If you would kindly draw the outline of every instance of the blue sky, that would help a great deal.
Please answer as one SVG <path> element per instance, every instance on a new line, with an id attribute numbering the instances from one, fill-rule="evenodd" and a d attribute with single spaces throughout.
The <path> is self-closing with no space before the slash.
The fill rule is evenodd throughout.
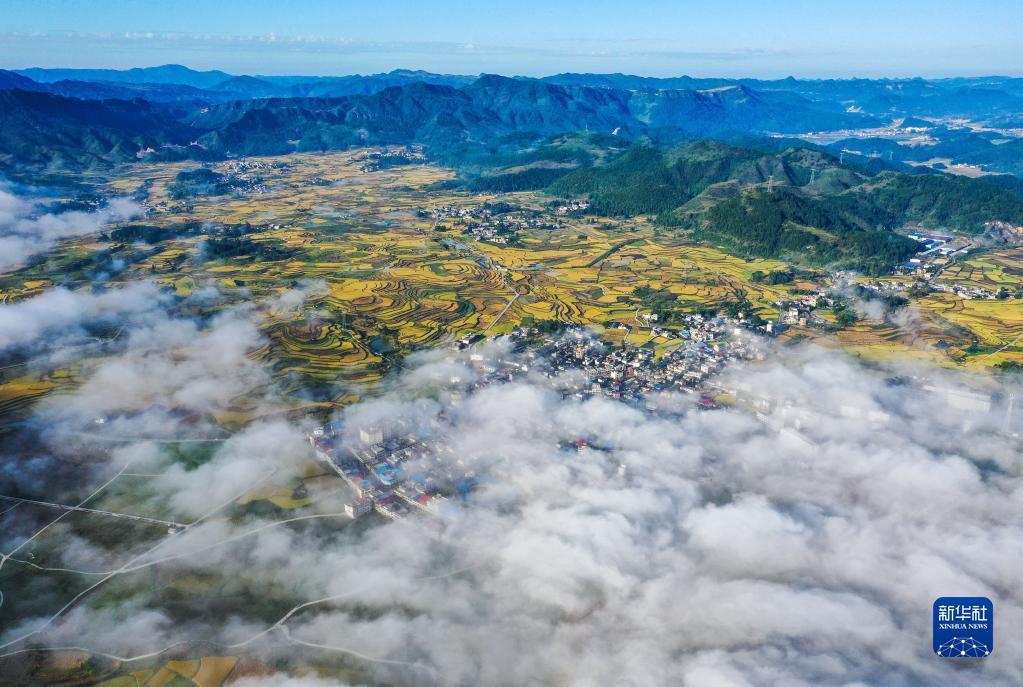
<path id="1" fill-rule="evenodd" d="M 192 0 L 134 1 L 0 0 L 0 67 L 58 66 L 126 68 L 175 62 L 199 69 L 219 68 L 237 74 L 341 74 L 377 72 L 402 67 L 452 73 L 548 74 L 563 71 L 622 72 L 648 75 L 743 76 L 770 77 L 931 76 L 997 74 L 1023 75 L 1023 43 L 1017 35 L 1023 24 L 1023 0 L 801 0 L 549 1 L 473 2 L 462 0 L 378 1 Z"/>

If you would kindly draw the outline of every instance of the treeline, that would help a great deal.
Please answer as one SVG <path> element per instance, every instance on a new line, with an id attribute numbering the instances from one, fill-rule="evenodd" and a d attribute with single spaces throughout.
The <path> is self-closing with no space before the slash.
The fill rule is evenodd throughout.
<path id="1" fill-rule="evenodd" d="M 534 167 L 520 171 L 481 177 L 469 181 L 466 185 L 467 190 L 471 192 L 513 192 L 535 190 L 546 188 L 572 170 L 564 168 Z"/>
<path id="2" fill-rule="evenodd" d="M 915 175 L 892 173 L 884 173 L 865 189 L 856 191 L 852 194 L 859 205 L 858 211 L 866 216 L 870 210 L 874 219 L 887 226 L 897 226 L 910 222 L 937 228 L 946 227 L 976 234 L 983 231 L 985 223 L 994 220 L 1006 221 L 1016 225 L 1023 225 L 1023 198 L 998 183 L 949 175 Z"/>
<path id="3" fill-rule="evenodd" d="M 382 154 L 370 160 L 377 169 L 382 170 L 396 167 L 423 164 L 424 159 L 410 157 L 406 155 L 396 154 Z"/>
<path id="4" fill-rule="evenodd" d="M 806 279 L 810 280 L 820 278 L 820 273 L 815 271 L 791 268 L 775 270 L 766 273 L 760 270 L 754 271 L 751 275 L 751 280 L 755 283 L 761 283 L 771 285 L 778 285 L 791 283 L 799 279 Z"/>
<path id="5" fill-rule="evenodd" d="M 103 240 L 122 244 L 139 243 L 155 244 L 178 238 L 203 234 L 220 239 L 242 237 L 259 230 L 248 222 L 234 224 L 206 224 L 196 221 L 188 221 L 162 226 L 143 224 L 126 224 L 115 228 L 101 235 Z"/>
<path id="6" fill-rule="evenodd" d="M 193 170 L 183 171 L 177 174 L 174 181 L 168 187 L 172 199 L 182 200 L 205 196 L 216 196 L 231 193 L 242 184 L 232 176 L 220 174 L 208 168 L 200 168 Z"/>
<path id="7" fill-rule="evenodd" d="M 113 229 L 106 236 L 109 240 L 119 243 L 135 243 L 139 242 L 154 244 L 180 237 L 200 232 L 201 226 L 197 221 L 166 226 L 161 226 L 134 224 L 126 225 Z"/>
<path id="8" fill-rule="evenodd" d="M 628 216 L 669 211 L 687 202 L 693 195 L 690 183 L 676 170 L 666 165 L 662 153 L 653 147 L 636 147 L 608 165 L 578 170 L 563 177 L 549 187 L 548 191 L 554 195 L 565 196 L 589 195 L 591 211 L 610 216 Z"/>
<path id="9" fill-rule="evenodd" d="M 245 256 L 261 261 L 271 262 L 287 259 L 294 255 L 295 251 L 272 241 L 256 241 L 247 237 L 225 237 L 223 238 L 210 238 L 203 245 L 202 251 L 206 259 L 213 260 Z"/>

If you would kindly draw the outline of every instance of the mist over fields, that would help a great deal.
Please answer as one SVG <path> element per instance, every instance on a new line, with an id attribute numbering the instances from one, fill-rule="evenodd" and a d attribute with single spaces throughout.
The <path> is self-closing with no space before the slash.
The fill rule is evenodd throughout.
<path id="1" fill-rule="evenodd" d="M 144 215 L 144 210 L 138 203 L 126 198 L 115 198 L 93 211 L 40 212 L 39 204 L 26 195 L 17 193 L 0 179 L 0 271 L 5 271 L 23 264 L 27 259 L 51 249 L 61 240 L 96 233 L 104 224 L 129 220 Z"/>
<path id="2" fill-rule="evenodd" d="M 476 473 L 480 486 L 464 499 L 453 499 L 442 528 L 429 530 L 405 522 L 360 528 L 321 508 L 306 522 L 291 524 L 254 510 L 224 517 L 235 500 L 261 486 L 286 484 L 309 464 L 308 423 L 288 417 L 272 370 L 253 353 L 266 343 L 259 326 L 267 308 L 314 309 L 321 287 L 313 282 L 269 305 L 224 307 L 217 316 L 198 318 L 150 284 L 106 292 L 56 291 L 0 308 L 0 348 L 28 355 L 38 364 L 74 356 L 75 332 L 101 321 L 127 325 L 126 335 L 97 359 L 82 361 L 81 383 L 40 403 L 22 435 L 5 439 L 0 491 L 76 504 L 109 479 L 130 480 L 134 506 L 154 517 L 195 524 L 176 537 L 100 543 L 59 519 L 38 540 L 1 561 L 6 581 L 18 566 L 20 587 L 1 586 L 6 605 L 39 609 L 0 629 L 0 656 L 32 647 L 78 647 L 128 658 L 186 643 L 264 658 L 327 656 L 369 667 L 375 683 L 429 685 L 599 684 L 720 686 L 956 684 L 966 673 L 930 654 L 931 602 L 943 594 L 989 596 L 999 617 L 995 659 L 970 668 L 975 685 L 1017 685 L 1023 678 L 1023 627 L 1020 423 L 1006 403 L 1017 387 L 940 370 L 867 366 L 841 353 L 810 346 L 770 346 L 768 361 L 732 366 L 719 382 L 735 399 L 725 410 L 697 411 L 687 396 L 664 396 L 653 414 L 608 398 L 562 398 L 572 373 L 547 378 L 539 367 L 517 382 L 474 388 L 479 363 L 448 349 L 412 355 L 380 393 L 343 411 L 348 431 L 384 418 L 449 449 L 448 459 Z M 215 580 L 216 611 L 152 593 L 155 579 Z M 6 516 L 2 547 L 7 554 L 60 513 L 16 510 Z M 202 465 L 183 464 L 165 439 L 222 439 Z M 263 418 L 226 437 L 211 419 L 241 400 Z M 336 678 L 279 675 L 236 684 L 323 686 L 345 684 Z M 486 361 L 519 356 L 499 341 L 479 349 Z M 964 401 L 977 387 L 996 392 L 990 405 Z M 53 613 L 94 584 L 58 618 Z M 583 436 L 589 447 L 563 448 Z"/>

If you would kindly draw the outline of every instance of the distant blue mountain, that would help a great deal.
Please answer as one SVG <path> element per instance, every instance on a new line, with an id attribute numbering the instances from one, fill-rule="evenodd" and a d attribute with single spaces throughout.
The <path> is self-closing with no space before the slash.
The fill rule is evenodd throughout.
<path id="1" fill-rule="evenodd" d="M 285 97 L 341 97 L 349 95 L 369 95 L 391 87 L 420 82 L 465 87 L 477 77 L 439 74 L 415 70 L 395 70 L 387 73 L 330 77 L 300 76 L 266 76 L 232 75 L 218 70 L 196 71 L 180 65 L 165 65 L 157 67 L 123 70 L 101 69 L 55 69 L 33 68 L 12 71 L 8 74 L 27 78 L 38 84 L 52 84 L 67 82 L 77 84 L 90 83 L 103 85 L 91 93 L 87 88 L 76 86 L 74 94 L 67 86 L 68 96 L 100 99 L 108 97 L 143 97 L 163 101 L 179 100 L 185 98 L 215 102 L 241 98 Z M 131 90 L 120 91 L 112 90 L 115 85 Z M 0 88 L 15 87 L 6 85 L 0 80 Z M 22 85 L 27 90 L 40 90 Z M 140 89 L 149 95 L 140 95 Z M 156 86 L 165 86 L 165 91 Z M 175 91 L 175 86 L 184 88 Z"/>
<path id="2" fill-rule="evenodd" d="M 790 77 L 778 80 L 699 78 L 685 76 L 664 78 L 644 77 L 621 74 L 586 74 L 567 73 L 543 77 L 545 81 L 555 84 L 649 91 L 682 90 L 708 90 L 729 87 L 745 87 L 761 93 L 786 92 L 816 103 L 818 107 L 837 109 L 857 109 L 865 113 L 882 116 L 903 115 L 930 116 L 983 116 L 1023 110 L 1023 79 L 1006 77 L 985 77 L 938 80 L 910 79 L 797 79 Z"/>
<path id="3" fill-rule="evenodd" d="M 125 70 L 103 69 L 30 68 L 15 71 L 40 83 L 50 83 L 63 80 L 142 84 L 176 84 L 204 88 L 211 88 L 231 78 L 230 74 L 218 70 L 206 71 L 197 71 L 177 64 L 169 64 L 156 67 L 136 68 Z"/>
<path id="4" fill-rule="evenodd" d="M 860 153 L 864 159 L 883 156 L 890 162 L 923 162 L 936 156 L 985 165 L 994 171 L 1023 174 L 1016 143 L 1006 145 L 998 134 L 937 126 L 933 119 L 957 117 L 983 118 L 1008 129 L 1023 119 L 1023 79 L 996 76 L 961 79 L 846 80 L 653 78 L 616 74 L 560 74 L 540 79 L 486 75 L 478 77 L 400 70 L 380 74 L 333 77 L 232 75 L 219 71 L 197 71 L 178 65 L 126 70 L 34 69 L 0 72 L 0 92 L 17 90 L 86 101 L 126 101 L 116 111 L 138 109 L 140 117 L 160 118 L 155 132 L 169 132 L 173 121 L 175 136 L 159 141 L 177 156 L 181 138 L 201 141 L 208 156 L 336 149 L 360 144 L 427 143 L 435 146 L 493 141 L 506 136 L 547 136 L 579 130 L 668 141 L 695 136 L 727 138 L 871 128 L 905 117 L 904 126 L 927 127 L 939 140 L 934 147 L 904 146 L 892 138 L 851 138 L 834 143 L 833 150 Z M 58 101 L 6 99 L 0 117 L 14 132 L 5 138 L 11 145 L 21 135 L 30 143 L 16 149 L 42 151 L 51 132 L 29 126 L 31 112 L 16 110 L 47 105 L 47 117 L 62 119 L 56 130 L 76 141 L 83 107 L 67 105 L 62 118 Z M 116 122 L 89 145 L 88 165 L 129 158 L 127 140 L 138 141 L 135 130 L 119 141 Z M 62 145 L 59 164 L 77 165 L 72 145 Z M 94 127 L 106 109 L 96 106 L 86 127 Z M 28 162 L 11 150 L 7 151 L 7 163 Z M 104 140 L 110 143 L 110 154 L 97 154 Z"/>
<path id="5" fill-rule="evenodd" d="M 1005 116 L 1023 111 L 1023 79 L 998 76 L 929 80 L 919 79 L 796 79 L 791 77 L 775 80 L 678 77 L 658 78 L 620 74 L 592 74 L 564 73 L 545 77 L 541 80 L 553 85 L 653 92 L 674 91 L 711 91 L 727 88 L 743 88 L 760 93 L 787 94 L 814 103 L 815 109 L 852 110 L 877 116 Z M 218 102 L 241 98 L 292 97 L 342 97 L 352 95 L 371 95 L 387 88 L 419 82 L 463 88 L 477 80 L 474 76 L 437 74 L 418 70 L 395 70 L 388 73 L 329 77 L 231 75 L 218 70 L 198 71 L 177 64 L 125 70 L 95 69 L 22 69 L 14 73 L 44 84 L 62 82 L 107 84 L 108 88 L 92 90 L 79 86 L 65 86 L 63 92 L 76 97 L 140 97 L 167 102 L 191 99 Z M 137 91 L 121 95 L 109 88 L 113 84 L 146 88 L 142 94 Z M 203 92 L 190 92 L 157 89 L 156 85 L 192 87 Z"/>

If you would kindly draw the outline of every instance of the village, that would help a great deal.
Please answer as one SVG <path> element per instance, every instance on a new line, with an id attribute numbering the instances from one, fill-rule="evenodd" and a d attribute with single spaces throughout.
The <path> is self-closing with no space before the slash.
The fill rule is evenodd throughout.
<path id="1" fill-rule="evenodd" d="M 1004 222 L 995 221 L 986 223 L 984 233 L 977 237 L 954 236 L 921 230 L 910 233 L 908 237 L 920 243 L 920 251 L 907 262 L 897 269 L 898 274 L 915 277 L 914 283 L 901 280 L 872 280 L 863 283 L 865 287 L 880 294 L 896 294 L 906 292 L 926 290 L 947 292 L 964 299 L 1000 300 L 1019 296 L 1005 287 L 993 289 L 974 284 L 966 284 L 947 281 L 941 278 L 962 259 L 966 258 L 972 250 L 985 247 L 1002 245 L 1011 246 L 1023 243 L 1023 228 Z"/>
<path id="2" fill-rule="evenodd" d="M 554 230 L 562 228 L 566 225 L 562 217 L 570 213 L 584 210 L 588 205 L 583 202 L 571 202 L 554 206 L 548 211 L 539 211 L 522 208 L 506 203 L 486 203 L 476 207 L 442 206 L 420 212 L 421 216 L 431 218 L 439 222 L 447 220 L 447 224 L 438 223 L 437 229 L 446 231 L 455 227 L 459 228 L 463 234 L 472 238 L 499 244 L 515 243 L 518 238 L 515 232 L 533 230 Z"/>
<path id="3" fill-rule="evenodd" d="M 762 359 L 763 355 L 753 337 L 745 336 L 741 322 L 723 316 L 709 317 L 694 314 L 686 317 L 686 329 L 678 330 L 677 336 L 686 340 L 683 345 L 655 359 L 654 351 L 649 348 L 628 346 L 616 347 L 603 343 L 587 330 L 579 327 L 570 328 L 563 336 L 550 339 L 541 346 L 537 353 L 545 363 L 545 375 L 555 377 L 571 369 L 583 371 L 587 384 L 577 384 L 563 392 L 580 397 L 599 394 L 610 398 L 644 404 L 651 394 L 665 391 L 696 392 L 709 379 L 721 371 L 729 361 Z"/>
<path id="4" fill-rule="evenodd" d="M 710 409 L 717 407 L 707 383 L 730 362 L 765 358 L 756 338 L 746 333 L 747 323 L 726 316 L 706 317 L 696 314 L 687 316 L 685 328 L 677 333 L 684 344 L 656 359 L 651 349 L 629 345 L 613 346 L 601 340 L 592 330 L 572 325 L 559 332 L 542 334 L 536 328 L 522 327 L 493 339 L 508 344 L 485 356 L 477 347 L 483 338 L 471 335 L 456 343 L 452 355 L 466 357 L 476 377 L 465 389 L 447 392 L 447 402 L 456 407 L 466 396 L 490 385 L 508 383 L 534 374 L 544 378 L 564 398 L 604 397 L 629 403 L 645 412 L 657 412 L 656 395 L 669 392 L 690 393 L 697 408 Z M 477 486 L 477 475 L 446 445 L 421 434 L 400 418 L 383 423 L 353 427 L 339 421 L 315 428 L 308 437 L 320 462 L 340 476 L 356 497 L 344 507 L 348 515 L 356 519 L 372 511 L 392 520 L 415 517 L 443 516 L 453 499 L 464 497 Z M 576 448 L 590 444 L 588 437 L 578 437 L 573 444 Z"/>
<path id="5" fill-rule="evenodd" d="M 419 145 L 401 147 L 392 147 L 377 151 L 370 152 L 355 159 L 354 162 L 359 165 L 359 171 L 363 173 L 369 173 L 396 166 L 411 164 L 421 164 L 427 161 L 423 152 L 423 146 Z"/>

